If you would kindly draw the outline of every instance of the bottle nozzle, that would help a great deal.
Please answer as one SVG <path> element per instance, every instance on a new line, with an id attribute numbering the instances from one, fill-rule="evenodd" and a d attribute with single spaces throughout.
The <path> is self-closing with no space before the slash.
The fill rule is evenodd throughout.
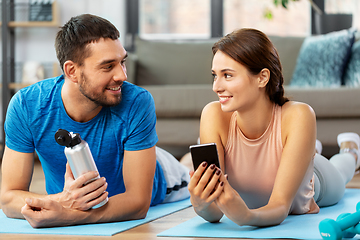
<path id="1" fill-rule="evenodd" d="M 62 146 L 70 147 L 72 139 L 72 138 L 70 134 L 67 130 L 62 129 L 58 129 L 58 130 L 55 134 L 55 139 L 58 144 Z"/>

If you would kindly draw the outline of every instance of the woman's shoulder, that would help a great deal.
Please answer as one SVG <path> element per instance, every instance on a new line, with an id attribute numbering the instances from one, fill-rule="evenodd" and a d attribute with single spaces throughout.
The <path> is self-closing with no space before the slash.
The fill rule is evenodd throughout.
<path id="1" fill-rule="evenodd" d="M 314 111 L 311 106 L 305 103 L 293 101 L 289 101 L 282 106 L 281 116 L 281 120 L 283 128 L 287 133 L 286 129 L 290 131 L 301 126 L 313 127 L 316 126 L 316 116 Z"/>
<path id="2" fill-rule="evenodd" d="M 211 112 L 211 113 L 213 112 L 217 112 L 221 111 L 221 106 L 219 102 L 218 101 L 215 101 L 211 102 L 205 105 L 205 106 L 202 111 L 206 113 Z"/>
<path id="3" fill-rule="evenodd" d="M 220 102 L 211 102 L 206 105 L 203 110 L 201 115 L 200 124 L 200 136 L 204 142 L 217 142 L 219 145 L 221 141 L 221 143 L 224 147 L 226 145 L 227 135 L 231 117 L 234 112 L 226 112 L 222 111 Z"/>
<path id="4" fill-rule="evenodd" d="M 287 101 L 282 107 L 282 117 L 294 118 L 301 117 L 315 117 L 315 113 L 311 106 L 305 103 L 301 102 L 291 101 Z"/>
<path id="5" fill-rule="evenodd" d="M 234 112 L 225 112 L 221 109 L 221 105 L 218 101 L 214 101 L 209 103 L 203 108 L 202 113 L 202 118 L 207 118 L 215 120 L 221 120 L 228 121 L 231 117 L 233 113 Z"/>

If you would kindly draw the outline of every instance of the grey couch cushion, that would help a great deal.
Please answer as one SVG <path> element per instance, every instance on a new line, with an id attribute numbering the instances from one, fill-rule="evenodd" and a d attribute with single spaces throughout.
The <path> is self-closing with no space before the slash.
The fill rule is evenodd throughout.
<path id="1" fill-rule="evenodd" d="M 316 114 L 317 118 L 337 118 L 356 117 L 360 117 L 360 88 L 349 88 L 345 87 L 331 88 L 301 88 L 293 86 L 285 86 L 285 95 L 292 100 L 303 102 L 309 104 L 314 110 Z"/>
<path id="2" fill-rule="evenodd" d="M 156 112 L 158 118 L 164 117 L 171 118 L 178 117 L 183 118 L 192 117 L 199 118 L 202 110 L 204 106 L 208 103 L 212 101 L 219 100 L 217 96 L 212 90 L 212 84 L 199 84 L 197 85 L 167 85 L 161 86 L 151 85 L 141 86 L 146 89 L 151 93 L 153 97 L 155 102 Z"/>
<path id="3" fill-rule="evenodd" d="M 211 68 L 212 56 L 212 46 L 216 41 L 216 39 L 179 42 L 171 41 L 150 41 L 136 38 L 135 42 L 136 48 L 136 54 L 138 57 L 137 65 L 136 84 L 139 85 L 166 85 L 189 84 L 211 84 L 212 82 Z"/>

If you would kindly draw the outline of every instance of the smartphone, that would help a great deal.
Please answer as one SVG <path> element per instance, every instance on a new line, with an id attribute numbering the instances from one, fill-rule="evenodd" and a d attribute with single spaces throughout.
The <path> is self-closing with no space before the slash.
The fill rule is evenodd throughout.
<path id="1" fill-rule="evenodd" d="M 191 155 L 194 168 L 195 171 L 201 163 L 205 161 L 208 163 L 208 166 L 212 165 L 210 164 L 215 164 L 219 169 L 220 167 L 218 157 L 217 149 L 216 147 L 216 143 L 210 143 L 206 144 L 192 145 L 188 148 L 190 148 Z"/>

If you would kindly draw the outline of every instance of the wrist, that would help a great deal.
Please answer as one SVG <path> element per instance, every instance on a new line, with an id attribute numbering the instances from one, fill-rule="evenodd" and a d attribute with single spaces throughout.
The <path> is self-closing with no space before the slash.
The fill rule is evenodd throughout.
<path id="1" fill-rule="evenodd" d="M 62 193 L 58 193 L 56 194 L 51 194 L 46 196 L 45 198 L 49 199 L 53 201 L 60 202 L 61 196 Z"/>
<path id="2" fill-rule="evenodd" d="M 194 207 L 195 212 L 200 216 L 206 220 L 210 222 L 219 222 L 223 215 L 223 214 L 219 208 L 214 204 L 216 203 L 213 203 L 203 208 Z"/>

